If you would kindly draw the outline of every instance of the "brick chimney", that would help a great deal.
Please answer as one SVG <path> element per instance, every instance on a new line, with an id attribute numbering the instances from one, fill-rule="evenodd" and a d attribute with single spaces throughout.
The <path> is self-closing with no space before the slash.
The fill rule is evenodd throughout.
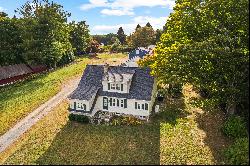
<path id="1" fill-rule="evenodd" d="M 104 66 L 104 80 L 108 81 L 108 72 L 109 64 L 106 63 L 102 66 Z"/>

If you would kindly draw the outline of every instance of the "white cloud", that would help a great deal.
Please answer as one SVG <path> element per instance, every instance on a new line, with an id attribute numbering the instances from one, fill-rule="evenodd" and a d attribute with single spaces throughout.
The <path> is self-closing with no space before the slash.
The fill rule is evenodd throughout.
<path id="1" fill-rule="evenodd" d="M 0 6 L 0 12 L 2 12 L 6 10 L 5 8 L 4 10 L 4 8 Z"/>
<path id="2" fill-rule="evenodd" d="M 156 17 L 143 16 L 139 16 L 133 18 L 131 23 L 126 24 L 108 25 L 98 25 L 94 26 L 92 30 L 91 29 L 92 34 L 103 34 L 112 33 L 116 33 L 119 27 L 123 27 L 123 31 L 124 30 L 126 34 L 128 34 L 132 33 L 135 29 L 138 23 L 139 24 L 142 26 L 145 26 L 147 22 L 151 22 L 150 23 L 155 30 L 158 29 L 162 29 L 166 22 L 167 18 L 168 17 L 160 17 L 156 18 Z"/>
<path id="3" fill-rule="evenodd" d="M 84 4 L 80 6 L 80 9 L 83 10 L 87 10 L 98 7 L 107 7 L 108 5 L 108 1 L 106 0 L 89 0 L 89 3 L 88 4 Z"/>
<path id="4" fill-rule="evenodd" d="M 113 9 L 104 9 L 101 11 L 102 14 L 107 15 L 124 16 L 122 15 L 134 15 L 134 12 L 129 10 L 125 10 Z"/>
<path id="5" fill-rule="evenodd" d="M 103 15 L 104 14 L 109 15 L 114 15 L 121 16 L 120 12 L 121 11 L 122 15 L 132 15 L 134 8 L 143 7 L 158 7 L 156 6 L 163 7 L 169 7 L 171 10 L 175 4 L 175 1 L 173 0 L 115 0 L 111 1 L 105 0 L 89 0 L 89 3 L 81 5 L 80 8 L 82 10 L 87 10 L 98 7 L 104 7 L 105 9 L 101 11 Z"/>
<path id="6" fill-rule="evenodd" d="M 115 8 L 117 7 L 120 8 L 118 7 L 124 8 L 131 9 L 139 7 L 148 7 L 165 6 L 169 6 L 171 8 L 175 5 L 175 1 L 173 0 L 116 0 L 110 5 Z"/>

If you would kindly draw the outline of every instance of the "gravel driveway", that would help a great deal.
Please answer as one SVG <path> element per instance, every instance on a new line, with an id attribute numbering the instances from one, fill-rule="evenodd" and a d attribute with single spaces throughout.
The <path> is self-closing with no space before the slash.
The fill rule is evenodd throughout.
<path id="1" fill-rule="evenodd" d="M 66 99 L 69 94 L 73 92 L 73 91 L 77 86 L 80 80 L 80 77 L 72 80 L 64 84 L 61 91 L 49 100 L 40 106 L 23 119 L 3 135 L 0 138 L 0 153 L 2 152 L 15 141 L 24 133 L 29 129 L 39 120 L 45 116 L 55 107 L 61 102 L 65 99 Z"/>

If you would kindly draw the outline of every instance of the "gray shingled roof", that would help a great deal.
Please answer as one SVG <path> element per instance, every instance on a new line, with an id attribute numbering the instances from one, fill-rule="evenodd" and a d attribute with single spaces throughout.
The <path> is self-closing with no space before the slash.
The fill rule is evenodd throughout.
<path id="1" fill-rule="evenodd" d="M 148 68 L 144 69 L 136 67 L 129 67 L 113 66 L 109 66 L 108 72 L 120 74 L 134 74 L 131 85 L 129 93 L 120 93 L 103 91 L 102 84 L 102 78 L 104 74 L 104 70 L 103 65 L 87 65 L 77 89 L 68 97 L 72 99 L 89 100 L 98 90 L 98 95 L 101 96 L 107 96 L 121 98 L 133 99 L 144 100 L 151 100 L 151 96 L 153 87 L 154 79 L 149 73 L 150 73 L 150 69 Z"/>
<path id="2" fill-rule="evenodd" d="M 24 64 L 17 64 L 13 65 L 0 67 L 0 80 L 9 78 L 22 75 L 32 73 L 32 71 L 29 67 Z"/>

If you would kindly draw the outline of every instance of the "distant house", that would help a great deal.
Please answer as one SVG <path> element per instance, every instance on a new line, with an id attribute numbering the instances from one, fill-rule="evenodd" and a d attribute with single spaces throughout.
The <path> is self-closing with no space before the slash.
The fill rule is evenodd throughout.
<path id="1" fill-rule="evenodd" d="M 36 73 L 38 73 L 47 69 L 45 66 L 41 65 L 34 65 L 18 64 L 14 64 L 16 65 L 12 65 L 0 67 L 0 84 L 1 86 L 7 84 L 15 82 L 24 78 L 31 74 Z"/>
<path id="2" fill-rule="evenodd" d="M 131 115 L 141 119 L 148 120 L 150 114 L 153 108 L 156 96 L 157 87 L 155 78 L 149 74 L 151 69 L 144 69 L 137 67 L 110 66 L 106 65 L 87 65 L 80 82 L 78 86 L 75 90 L 69 97 L 70 101 L 70 105 L 69 109 L 71 114 L 78 114 L 85 115 L 90 117 L 94 117 L 97 112 L 106 112 L 109 116 L 116 115 Z"/>
<path id="3" fill-rule="evenodd" d="M 136 57 L 142 58 L 147 55 L 149 54 L 149 50 L 140 48 L 141 49 L 136 49 L 130 52 L 128 56 L 129 59 L 134 59 Z"/>
<path id="4" fill-rule="evenodd" d="M 132 67 L 138 67 L 137 61 L 138 63 L 139 59 L 143 59 L 144 57 L 148 55 L 152 55 L 154 51 L 153 51 L 155 47 L 155 45 L 151 45 L 149 46 L 147 47 L 149 48 L 139 47 L 136 49 L 132 51 L 128 54 L 128 59 L 125 63 L 121 64 L 121 66 Z"/>

